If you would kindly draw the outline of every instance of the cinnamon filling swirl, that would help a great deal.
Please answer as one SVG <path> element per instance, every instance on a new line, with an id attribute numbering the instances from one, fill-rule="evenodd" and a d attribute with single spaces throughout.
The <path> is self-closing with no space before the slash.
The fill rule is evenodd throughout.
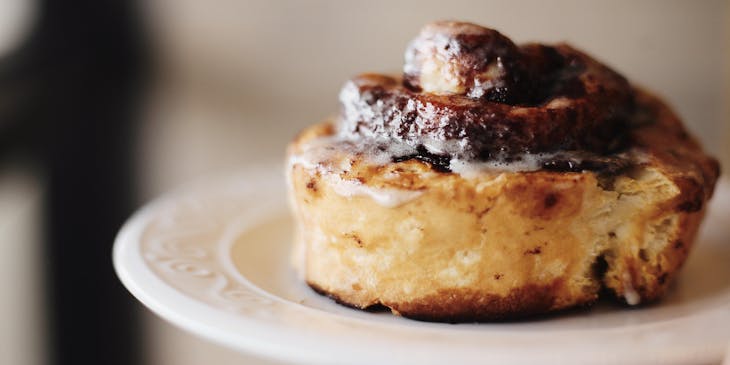
<path id="1" fill-rule="evenodd" d="M 587 55 L 565 44 L 552 46 L 533 44 L 517 46 L 509 39 L 496 31 L 468 23 L 440 22 L 426 27 L 407 49 L 403 77 L 374 74 L 364 74 L 347 81 L 340 94 L 342 112 L 337 122 L 337 133 L 341 139 L 363 141 L 375 145 L 393 143 L 407 145 L 412 149 L 411 154 L 392 156 L 393 161 L 416 157 L 442 170 L 449 170 L 452 160 L 478 162 L 519 160 L 526 154 L 543 156 L 538 161 L 539 168 L 558 170 L 616 170 L 627 164 L 617 155 L 626 145 L 627 134 L 635 108 L 633 89 L 624 77 Z"/>

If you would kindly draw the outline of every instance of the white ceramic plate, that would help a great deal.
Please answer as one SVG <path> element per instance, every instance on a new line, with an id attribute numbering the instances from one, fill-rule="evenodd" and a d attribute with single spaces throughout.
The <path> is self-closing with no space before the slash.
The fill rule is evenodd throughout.
<path id="1" fill-rule="evenodd" d="M 152 202 L 133 216 L 118 235 L 114 250 L 114 265 L 123 283 L 141 302 L 165 319 L 191 332 L 239 350 L 287 361 L 320 364 L 466 364 L 470 363 L 519 364 L 664 364 L 711 363 L 721 361 L 730 340 L 730 218 L 730 183 L 720 183 L 698 242 L 671 294 L 658 305 L 631 309 L 608 303 L 600 303 L 590 310 L 576 311 L 518 322 L 456 325 L 420 322 L 397 317 L 387 313 L 370 313 L 340 306 L 312 291 L 297 278 L 288 265 L 288 253 L 292 227 L 287 208 L 283 174 L 279 168 L 259 167 L 236 175 L 194 184 Z"/>

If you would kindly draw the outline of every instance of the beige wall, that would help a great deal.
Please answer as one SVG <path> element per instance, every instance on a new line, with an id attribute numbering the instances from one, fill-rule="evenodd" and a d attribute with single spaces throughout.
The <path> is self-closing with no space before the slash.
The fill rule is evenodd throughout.
<path id="1" fill-rule="evenodd" d="M 169 87 L 177 94 L 167 94 L 164 104 L 179 112 L 180 99 L 195 104 L 170 123 L 184 133 L 200 135 L 200 140 L 221 140 L 214 146 L 202 146 L 206 152 L 216 154 L 216 163 L 209 168 L 235 166 L 255 158 L 240 153 L 243 144 L 267 155 L 280 155 L 284 143 L 299 129 L 335 111 L 337 91 L 347 77 L 362 71 L 397 71 L 401 67 L 403 47 L 424 22 L 442 18 L 466 19 L 495 27 L 518 41 L 538 40 L 552 42 L 565 40 L 585 49 L 624 73 L 631 79 L 664 95 L 712 152 L 719 154 L 722 149 L 728 117 L 725 107 L 728 97 L 723 85 L 728 67 L 728 19 L 730 12 L 727 1 L 472 1 L 417 1 L 235 1 L 156 0 L 147 3 Z M 189 150 L 190 158 L 201 159 L 196 150 Z"/>
<path id="2" fill-rule="evenodd" d="M 724 165 L 730 168 L 730 150 L 726 149 L 730 136 L 728 90 L 730 59 L 729 1 L 695 1 L 443 1 L 309 1 L 155 0 L 146 2 L 150 24 L 154 27 L 163 75 L 151 100 L 140 151 L 146 195 L 151 196 L 192 177 L 236 168 L 255 161 L 281 159 L 285 143 L 300 129 L 336 111 L 336 95 L 345 78 L 363 71 L 397 71 L 401 67 L 403 47 L 423 23 L 437 19 L 463 19 L 494 27 L 518 41 L 535 40 L 553 42 L 564 40 L 589 51 L 635 81 L 664 95 L 711 151 L 718 155 L 725 148 Z M 205 343 L 154 319 L 149 321 L 149 346 L 154 364 L 253 363 L 257 361 Z"/>

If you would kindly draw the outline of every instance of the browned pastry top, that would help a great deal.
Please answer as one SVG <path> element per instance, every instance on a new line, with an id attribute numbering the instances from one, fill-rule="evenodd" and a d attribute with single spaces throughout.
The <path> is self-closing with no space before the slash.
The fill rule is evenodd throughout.
<path id="1" fill-rule="evenodd" d="M 338 133 L 345 138 L 404 143 L 421 150 L 430 158 L 508 159 L 519 154 L 577 150 L 600 154 L 615 151 L 623 146 L 634 111 L 634 92 L 625 78 L 587 55 L 565 44 L 553 46 L 534 44 L 518 46 L 497 31 L 468 23 L 438 22 L 425 27 L 407 50 L 403 77 L 369 74 L 357 76 L 345 85 L 340 96 L 343 111 L 338 122 Z"/>

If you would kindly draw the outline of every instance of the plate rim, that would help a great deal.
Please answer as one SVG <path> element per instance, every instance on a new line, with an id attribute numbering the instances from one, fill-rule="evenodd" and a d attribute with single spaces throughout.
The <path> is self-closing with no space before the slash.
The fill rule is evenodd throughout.
<path id="1" fill-rule="evenodd" d="M 536 354 L 528 352 L 514 352 L 488 353 L 489 345 L 474 350 L 473 344 L 452 344 L 454 351 L 447 358 L 433 347 L 424 352 L 414 353 L 414 343 L 406 344 L 394 350 L 387 340 L 367 337 L 355 345 L 352 333 L 311 333 L 314 327 L 286 325 L 244 315 L 236 315 L 198 300 L 168 284 L 148 266 L 141 251 L 140 243 L 145 227 L 165 205 L 192 194 L 204 192 L 210 187 L 233 182 L 247 184 L 275 179 L 283 180 L 282 169 L 265 165 L 251 167 L 235 173 L 198 180 L 166 193 L 146 204 L 125 222 L 115 240 L 112 256 L 115 271 L 123 284 L 142 304 L 167 321 L 182 329 L 212 341 L 237 350 L 284 361 L 314 363 L 370 363 L 377 361 L 426 364 L 465 360 L 490 361 L 498 363 L 534 363 Z M 633 327 L 618 327 L 595 331 L 609 334 L 640 337 L 663 327 L 697 330 L 697 325 L 717 323 L 718 319 L 730 325 L 730 303 L 723 307 L 684 317 Z M 656 351 L 642 352 L 630 362 L 684 363 L 688 361 L 718 361 L 724 354 L 725 346 L 696 347 L 692 352 L 683 347 L 670 347 L 660 354 Z M 567 355 L 558 351 L 548 352 L 538 347 L 532 347 L 533 351 L 542 352 L 540 361 L 546 363 L 583 363 L 587 361 L 606 363 L 623 363 L 619 350 L 627 350 L 625 342 L 624 348 L 608 350 L 597 345 L 579 349 Z M 300 305 L 300 314 L 317 319 L 338 315 Z M 267 292 L 273 298 L 288 306 L 297 306 L 297 304 Z M 730 181 L 720 180 L 717 190 L 730 190 Z M 385 330 L 384 323 L 370 323 L 371 330 Z M 522 332 L 507 331 L 506 337 L 520 336 L 530 339 Z M 362 319 L 346 317 L 345 324 L 357 319 L 360 326 L 369 324 Z M 381 345 L 389 354 L 376 351 Z M 266 292 L 252 283 L 247 283 L 254 288 Z M 571 330 L 572 334 L 586 332 L 579 330 Z M 486 339 L 490 336 L 476 334 L 480 338 Z M 413 331 L 412 326 L 404 331 Z M 386 323 L 392 329 L 393 324 Z M 362 351 L 366 348 L 373 351 Z"/>

